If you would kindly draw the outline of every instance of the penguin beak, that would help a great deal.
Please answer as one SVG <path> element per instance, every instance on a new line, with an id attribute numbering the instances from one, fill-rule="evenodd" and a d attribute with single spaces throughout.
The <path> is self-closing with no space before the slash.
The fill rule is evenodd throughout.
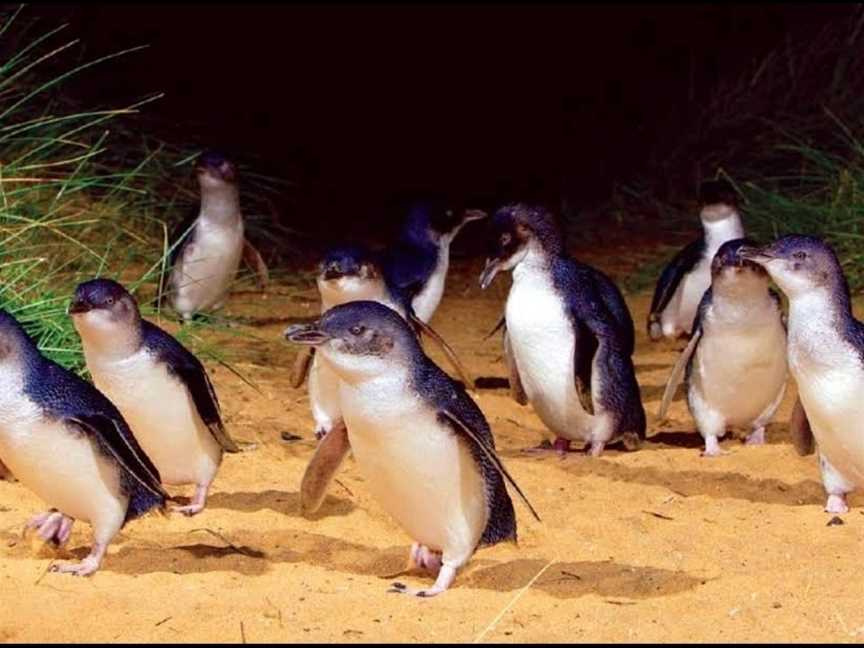
<path id="1" fill-rule="evenodd" d="M 469 209 L 464 212 L 463 219 L 463 223 L 467 223 L 476 220 L 487 218 L 488 216 L 487 212 L 477 209 Z"/>
<path id="2" fill-rule="evenodd" d="M 485 290 L 491 283 L 494 278 L 500 270 L 500 261 L 497 259 L 488 259 L 479 279 L 481 289 Z"/>
<path id="3" fill-rule="evenodd" d="M 748 246 L 743 246 L 738 250 L 737 254 L 739 258 L 744 260 L 749 261 L 762 265 L 776 258 L 775 256 L 767 252 L 765 248 L 759 248 Z"/>
<path id="4" fill-rule="evenodd" d="M 317 328 L 317 324 L 309 324 L 307 325 L 299 324 L 288 326 L 284 332 L 284 337 L 289 341 L 295 343 L 313 346 L 317 346 L 326 342 L 331 339 L 329 335 Z"/>
<path id="5" fill-rule="evenodd" d="M 68 314 L 71 315 L 79 314 L 89 312 L 92 308 L 91 304 L 83 300 L 78 300 L 76 299 L 71 302 L 68 308 Z"/>

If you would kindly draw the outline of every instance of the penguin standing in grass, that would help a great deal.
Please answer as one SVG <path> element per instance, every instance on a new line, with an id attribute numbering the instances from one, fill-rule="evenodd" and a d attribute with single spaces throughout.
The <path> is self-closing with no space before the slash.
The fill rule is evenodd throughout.
<path id="1" fill-rule="evenodd" d="M 520 404 L 530 402 L 540 418 L 556 437 L 554 448 L 564 456 L 573 440 L 584 441 L 592 456 L 598 456 L 607 443 L 620 438 L 628 448 L 638 447 L 645 435 L 646 421 L 631 356 L 634 348 L 634 332 L 632 319 L 620 291 L 606 275 L 567 256 L 560 228 L 551 213 L 540 207 L 518 204 L 500 208 L 493 217 L 489 257 L 480 278 L 481 288 L 486 289 L 500 270 L 512 270 L 513 280 L 505 307 L 504 352 L 510 374 L 511 392 Z"/>
<path id="2" fill-rule="evenodd" d="M 376 500 L 414 539 L 409 563 L 425 568 L 438 576 L 433 587 L 415 593 L 419 596 L 433 596 L 446 590 L 478 546 L 516 540 L 516 517 L 505 484 L 506 479 L 524 497 L 496 455 L 493 436 L 481 411 L 465 391 L 425 356 L 413 331 L 398 313 L 375 301 L 354 301 L 327 310 L 316 324 L 291 326 L 285 333 L 290 342 L 313 345 L 339 376 L 340 399 L 346 426 L 330 432 L 318 446 L 301 483 L 301 506 L 306 513 L 318 509 L 328 483 L 350 447 L 366 483 Z M 395 591 L 409 593 L 403 585 L 394 584 Z"/>
<path id="3" fill-rule="evenodd" d="M 663 270 L 656 285 L 648 317 L 647 325 L 649 338 L 655 341 L 665 337 L 674 339 L 691 333 L 691 329 L 701 298 L 711 283 L 711 263 L 718 249 L 726 241 L 742 238 L 744 234 L 734 189 L 728 182 L 720 180 L 704 182 L 700 191 L 702 235 L 679 251 Z"/>
<path id="4" fill-rule="evenodd" d="M 95 279 L 78 285 L 69 312 L 81 339 L 87 366 L 96 386 L 112 400 L 132 427 L 138 441 L 158 468 L 165 484 L 196 484 L 191 504 L 175 509 L 187 515 L 197 514 L 204 508 L 209 488 L 221 463 L 223 452 L 239 452 L 238 447 L 224 428 L 215 391 L 203 365 L 173 337 L 155 325 L 141 318 L 136 300 L 118 282 L 105 279 Z"/>
<path id="5" fill-rule="evenodd" d="M 689 408 L 705 441 L 704 457 L 723 454 L 717 440 L 725 434 L 727 425 L 751 425 L 752 431 L 745 441 L 749 444 L 764 444 L 764 427 L 773 417 L 785 393 L 787 373 L 786 340 L 779 295 L 769 287 L 769 276 L 762 267 L 738 256 L 739 249 L 754 243 L 746 239 L 736 239 L 722 244 L 711 265 L 712 284 L 704 294 L 697 313 L 690 342 L 680 356 L 669 378 L 659 413 L 660 420 L 664 419 L 669 405 L 682 378 L 686 381 Z"/>
<path id="6" fill-rule="evenodd" d="M 94 541 L 90 553 L 80 563 L 54 565 L 51 570 L 85 576 L 95 572 L 101 564 L 109 543 L 125 523 L 153 509 L 163 509 L 167 496 L 160 484 L 159 472 L 141 448 L 120 413 L 106 397 L 90 384 L 40 354 L 35 343 L 11 315 L 0 309 L 0 457 L 20 482 L 51 506 L 52 510 L 34 518 L 27 526 L 36 528 L 43 539 L 63 544 L 68 540 L 74 520 L 81 519 L 92 525 Z"/>
<path id="7" fill-rule="evenodd" d="M 847 494 L 864 485 L 864 338 L 864 325 L 853 316 L 849 288 L 841 266 L 834 252 L 825 242 L 811 236 L 787 235 L 762 248 L 747 247 L 740 250 L 740 256 L 764 267 L 789 300 L 788 331 L 788 360 L 790 369 L 797 383 L 801 409 L 796 405 L 791 422 L 793 438 L 800 449 L 807 446 L 799 436 L 803 433 L 813 434 L 818 447 L 822 482 L 828 495 L 825 510 L 832 513 L 848 512 Z"/>
<path id="8" fill-rule="evenodd" d="M 241 258 L 245 258 L 258 274 L 260 287 L 266 285 L 268 280 L 267 267 L 258 251 L 245 239 L 244 220 L 240 206 L 236 167 L 222 155 L 210 150 L 201 155 L 195 167 L 201 195 L 200 209 L 195 216 L 181 223 L 172 235 L 170 243 L 174 246 L 170 255 L 171 272 L 168 282 L 168 297 L 174 310 L 187 321 L 200 311 L 216 310 L 223 305 L 240 264 Z"/>

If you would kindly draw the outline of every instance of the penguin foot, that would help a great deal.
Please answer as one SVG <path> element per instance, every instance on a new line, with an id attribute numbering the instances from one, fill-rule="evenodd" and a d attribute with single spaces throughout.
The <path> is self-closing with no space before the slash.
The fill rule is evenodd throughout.
<path id="1" fill-rule="evenodd" d="M 526 448 L 522 449 L 522 452 L 528 454 L 543 454 L 552 452 L 563 459 L 569 452 L 576 452 L 572 449 L 570 440 L 559 437 L 557 437 L 554 444 L 544 439 L 541 443 L 534 447 Z"/>
<path id="2" fill-rule="evenodd" d="M 586 446 L 588 456 L 596 457 L 600 456 L 602 452 L 605 447 L 605 441 L 601 441 L 593 440 L 590 445 Z"/>
<path id="3" fill-rule="evenodd" d="M 701 457 L 718 457 L 732 454 L 728 451 L 722 450 L 719 444 L 717 437 L 713 436 L 709 436 L 705 438 L 705 449 L 699 453 Z"/>
<path id="4" fill-rule="evenodd" d="M 79 563 L 68 563 L 51 566 L 50 571 L 60 573 L 68 573 L 77 576 L 87 576 L 98 570 L 107 549 L 107 543 L 104 544 L 96 542 L 91 550 L 90 554 Z"/>
<path id="5" fill-rule="evenodd" d="M 455 579 L 456 571 L 454 567 L 447 565 L 443 565 L 433 586 L 429 589 L 417 590 L 412 589 L 399 582 L 394 582 L 387 591 L 390 593 L 399 593 L 423 598 L 427 598 L 435 596 L 447 590 Z"/>
<path id="6" fill-rule="evenodd" d="M 765 436 L 765 430 L 764 426 L 753 430 L 745 439 L 745 445 L 762 445 L 766 443 Z"/>
<path id="7" fill-rule="evenodd" d="M 180 513 L 189 517 L 193 516 L 201 512 L 205 507 L 206 500 L 209 484 L 204 485 L 197 485 L 195 494 L 191 501 L 188 505 L 176 507 L 172 509 L 175 512 Z"/>
<path id="8" fill-rule="evenodd" d="M 442 566 L 442 553 L 431 550 L 427 546 L 414 542 L 410 550 L 409 569 L 414 566 L 419 567 L 433 574 L 438 574 Z"/>
<path id="9" fill-rule="evenodd" d="M 327 433 L 327 431 L 323 429 L 317 429 L 314 433 L 315 438 L 318 442 L 319 441 L 325 437 Z"/>
<path id="10" fill-rule="evenodd" d="M 834 513 L 847 513 L 849 510 L 845 494 L 829 494 L 824 510 L 825 512 Z"/>
<path id="11" fill-rule="evenodd" d="M 74 523 L 74 518 L 71 518 L 55 510 L 52 510 L 35 516 L 29 521 L 25 528 L 36 528 L 38 534 L 43 540 L 53 542 L 56 546 L 61 546 L 67 542 L 71 534 L 71 530 Z"/>

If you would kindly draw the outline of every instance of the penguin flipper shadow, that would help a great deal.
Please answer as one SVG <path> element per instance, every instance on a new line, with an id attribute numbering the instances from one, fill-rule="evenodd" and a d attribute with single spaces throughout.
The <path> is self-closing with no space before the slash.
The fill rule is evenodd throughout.
<path id="1" fill-rule="evenodd" d="M 162 486 L 158 470 L 137 443 L 128 428 L 124 431 L 119 421 L 102 413 L 91 413 L 65 417 L 63 421 L 80 429 L 91 438 L 95 438 L 101 449 L 108 451 L 127 473 L 153 494 L 165 499 L 171 499 Z"/>
<path id="2" fill-rule="evenodd" d="M 651 335 L 651 324 L 659 323 L 660 315 L 672 299 L 684 275 L 694 268 L 703 254 L 705 247 L 705 238 L 700 236 L 697 240 L 693 241 L 678 252 L 662 271 L 655 288 L 647 322 L 648 336 L 655 340 Z"/>
<path id="3" fill-rule="evenodd" d="M 797 452 L 800 456 L 805 456 L 814 453 L 815 449 L 815 440 L 805 411 L 801 402 L 800 397 L 797 397 L 790 418 L 789 427 L 790 435 L 793 444 Z"/>
<path id="4" fill-rule="evenodd" d="M 688 344 L 679 356 L 673 368 L 667 381 L 657 418 L 658 423 L 665 420 L 666 414 L 678 388 L 684 379 L 687 367 L 694 353 L 702 334 L 701 327 L 694 331 Z"/>
<path id="5" fill-rule="evenodd" d="M 521 405 L 526 405 L 528 402 L 527 396 L 524 390 L 509 340 L 507 334 L 506 326 L 505 324 L 503 337 L 505 361 L 508 368 L 509 376 L 510 394 L 514 401 Z"/>
<path id="6" fill-rule="evenodd" d="M 289 379 L 291 388 L 299 388 L 305 381 L 315 353 L 315 347 L 303 347 L 295 359 Z"/>
<path id="7" fill-rule="evenodd" d="M 343 422 L 333 427 L 320 441 L 302 477 L 300 489 L 300 504 L 301 512 L 304 516 L 315 513 L 320 507 L 324 499 L 328 487 L 333 477 L 350 449 L 346 426 Z"/>
<path id="8" fill-rule="evenodd" d="M 259 289 L 263 289 L 267 287 L 269 283 L 269 270 L 261 254 L 248 240 L 244 238 L 242 251 L 243 259 L 256 273 L 256 282 Z"/>

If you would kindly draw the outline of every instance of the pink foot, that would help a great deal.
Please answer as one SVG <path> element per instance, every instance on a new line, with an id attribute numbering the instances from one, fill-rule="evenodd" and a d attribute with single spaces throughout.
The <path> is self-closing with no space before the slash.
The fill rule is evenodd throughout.
<path id="1" fill-rule="evenodd" d="M 830 513 L 847 513 L 849 510 L 846 500 L 845 494 L 835 495 L 837 494 L 829 494 L 824 510 Z"/>
<path id="2" fill-rule="evenodd" d="M 751 434 L 747 436 L 745 440 L 745 444 L 750 445 L 760 445 L 765 444 L 765 430 L 763 426 L 752 431 Z"/>
<path id="3" fill-rule="evenodd" d="M 175 507 L 171 510 L 190 517 L 199 513 L 204 509 L 209 488 L 209 484 L 204 485 L 197 485 L 196 488 L 195 494 L 190 504 L 183 506 Z"/>
<path id="4" fill-rule="evenodd" d="M 77 576 L 87 576 L 98 570 L 107 548 L 107 544 L 95 543 L 90 554 L 79 563 L 70 563 L 55 565 L 51 565 L 50 571 L 60 573 L 68 573 Z"/>
<path id="5" fill-rule="evenodd" d="M 588 451 L 589 456 L 596 457 L 600 456 L 602 452 L 605 447 L 605 442 L 596 440 L 591 442 Z"/>
<path id="6" fill-rule="evenodd" d="M 456 571 L 454 567 L 447 565 L 443 565 L 434 584 L 431 588 L 423 590 L 415 590 L 407 587 L 401 583 L 393 583 L 389 592 L 405 594 L 420 597 L 433 597 L 447 590 L 455 579 Z"/>
<path id="7" fill-rule="evenodd" d="M 35 516 L 28 523 L 26 528 L 36 528 L 39 536 L 46 542 L 50 541 L 59 547 L 68 541 L 75 518 L 71 518 L 55 510 L 52 510 Z"/>
<path id="8" fill-rule="evenodd" d="M 710 436 L 705 438 L 705 449 L 699 455 L 703 457 L 718 457 L 730 454 L 728 451 L 725 451 L 720 448 L 717 437 Z"/>
<path id="9" fill-rule="evenodd" d="M 554 453 L 563 459 L 569 452 L 573 452 L 570 446 L 572 441 L 561 437 L 556 437 L 554 444 L 551 444 L 545 440 L 535 447 L 523 449 L 522 452 L 530 454 L 539 454 Z"/>
<path id="10" fill-rule="evenodd" d="M 434 551 L 425 546 L 415 542 L 412 544 L 410 556 L 411 566 L 416 566 L 424 569 L 433 574 L 438 574 L 442 565 L 442 553 Z"/>

